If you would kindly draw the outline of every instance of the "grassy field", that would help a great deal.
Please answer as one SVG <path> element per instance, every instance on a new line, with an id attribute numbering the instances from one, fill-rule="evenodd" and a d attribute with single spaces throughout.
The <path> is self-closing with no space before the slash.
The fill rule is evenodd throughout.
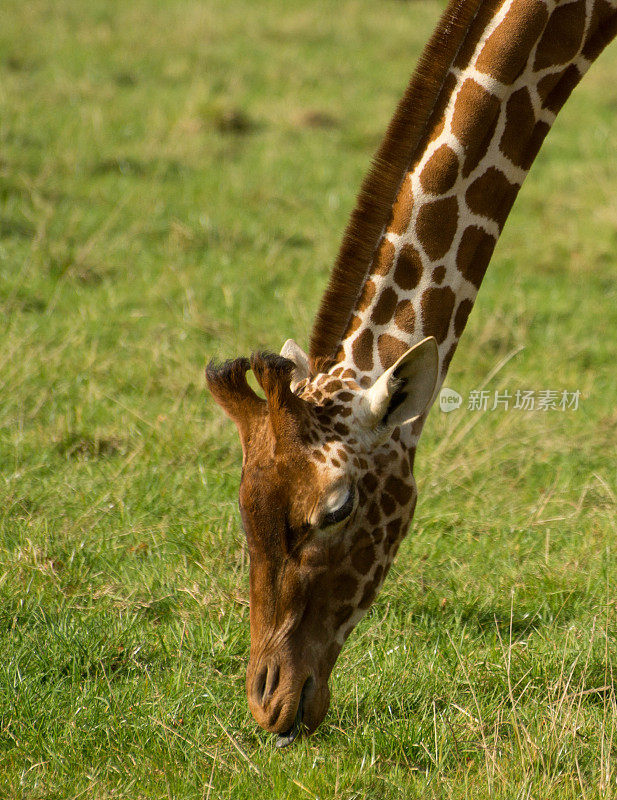
<path id="1" fill-rule="evenodd" d="M 332 679 L 333 707 L 315 736 L 282 753 L 251 720 L 243 693 L 248 650 L 247 557 L 236 506 L 241 453 L 235 432 L 204 392 L 204 361 L 278 347 L 290 335 L 304 344 L 357 187 L 441 5 L 397 0 L 132 0 L 3 0 L 0 47 L 0 798 L 21 798 L 322 798 L 513 798 L 542 800 L 617 797 L 616 597 L 617 271 L 617 45 L 607 50 L 560 116 L 506 228 L 446 383 L 466 397 L 470 390 L 580 390 L 578 411 L 432 411 L 417 461 L 420 502 L 413 526 L 377 603 L 346 645 Z"/>

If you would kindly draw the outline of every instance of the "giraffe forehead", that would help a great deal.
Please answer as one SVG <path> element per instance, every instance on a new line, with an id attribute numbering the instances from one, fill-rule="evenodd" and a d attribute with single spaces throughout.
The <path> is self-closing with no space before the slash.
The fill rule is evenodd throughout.
<path id="1" fill-rule="evenodd" d="M 364 391 L 352 377 L 341 377 L 342 367 L 337 367 L 336 375 L 321 373 L 310 380 L 303 381 L 296 389 L 300 397 L 308 403 L 311 410 L 305 430 L 305 438 L 309 446 L 313 460 L 323 464 L 334 458 L 334 468 L 339 467 L 337 460 L 345 462 L 363 434 L 361 422 Z M 339 455 L 334 455 L 338 447 Z M 355 374 L 351 369 L 346 372 Z"/>
<path id="2" fill-rule="evenodd" d="M 321 405 L 309 404 L 308 412 L 298 427 L 290 426 L 289 430 L 275 435 L 266 418 L 254 431 L 245 455 L 241 485 L 241 505 L 255 509 L 285 508 L 292 520 L 302 523 L 311 517 L 331 492 L 344 491 L 350 481 L 357 480 L 358 453 L 364 450 L 353 433 L 352 426 L 343 424 L 339 406 L 331 398 L 322 401 Z"/>
<path id="3" fill-rule="evenodd" d="M 282 531 L 287 524 L 299 530 L 313 519 L 316 509 L 320 508 L 336 477 L 324 470 L 312 459 L 308 450 L 299 450 L 294 456 L 278 453 L 261 461 L 257 455 L 244 464 L 240 488 L 240 506 L 245 524 L 253 533 L 253 538 L 271 541 L 275 531 Z"/>
<path id="4" fill-rule="evenodd" d="M 359 397 L 363 391 L 361 386 L 355 381 L 356 371 L 351 369 L 343 371 L 343 367 L 339 366 L 331 373 L 319 373 L 311 380 L 306 380 L 301 386 L 301 397 L 318 405 L 335 401 L 343 406 L 348 406 L 352 404 L 355 398 Z"/>

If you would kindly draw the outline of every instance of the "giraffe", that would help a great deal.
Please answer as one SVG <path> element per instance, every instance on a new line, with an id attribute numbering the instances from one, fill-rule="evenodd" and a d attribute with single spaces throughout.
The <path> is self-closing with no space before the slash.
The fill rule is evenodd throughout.
<path id="1" fill-rule="evenodd" d="M 290 744 L 303 729 L 310 733 L 320 725 L 330 704 L 329 677 L 343 644 L 376 596 L 412 519 L 418 495 L 413 473 L 414 455 L 427 414 L 445 376 L 495 246 L 517 194 L 557 114 L 582 76 L 617 32 L 617 0 L 452 0 L 427 46 L 360 191 L 314 325 L 308 354 L 290 339 L 278 355 L 262 353 L 207 367 L 206 376 L 211 395 L 238 427 L 243 455 L 239 502 L 250 558 L 249 578 L 251 647 L 246 682 L 248 705 L 258 725 L 278 735 L 278 746 Z M 261 398 L 250 388 L 245 374 L 251 369 L 264 394 Z"/>

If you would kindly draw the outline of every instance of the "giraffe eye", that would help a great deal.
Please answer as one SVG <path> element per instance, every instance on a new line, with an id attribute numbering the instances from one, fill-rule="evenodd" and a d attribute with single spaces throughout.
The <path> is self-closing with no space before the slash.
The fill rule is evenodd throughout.
<path id="1" fill-rule="evenodd" d="M 353 510 L 355 503 L 355 488 L 352 486 L 349 490 L 347 495 L 342 504 L 337 509 L 330 511 L 324 515 L 321 521 L 321 527 L 324 528 L 329 527 L 344 520 L 350 516 Z"/>

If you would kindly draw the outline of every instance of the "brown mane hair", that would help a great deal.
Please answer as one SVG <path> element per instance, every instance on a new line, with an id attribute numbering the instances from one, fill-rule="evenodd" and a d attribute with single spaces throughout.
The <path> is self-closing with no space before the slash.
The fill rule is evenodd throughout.
<path id="1" fill-rule="evenodd" d="M 476 16 L 481 24 L 486 25 L 494 11 L 494 3 L 488 2 L 478 14 L 482 0 L 451 0 L 434 34 L 425 48 L 405 93 L 397 108 L 360 190 L 355 208 L 348 223 L 335 265 L 315 319 L 310 342 L 310 357 L 313 370 L 318 366 L 322 370 L 332 363 L 384 231 L 390 219 L 393 205 L 404 176 L 424 149 L 427 129 L 448 73 Z"/>

